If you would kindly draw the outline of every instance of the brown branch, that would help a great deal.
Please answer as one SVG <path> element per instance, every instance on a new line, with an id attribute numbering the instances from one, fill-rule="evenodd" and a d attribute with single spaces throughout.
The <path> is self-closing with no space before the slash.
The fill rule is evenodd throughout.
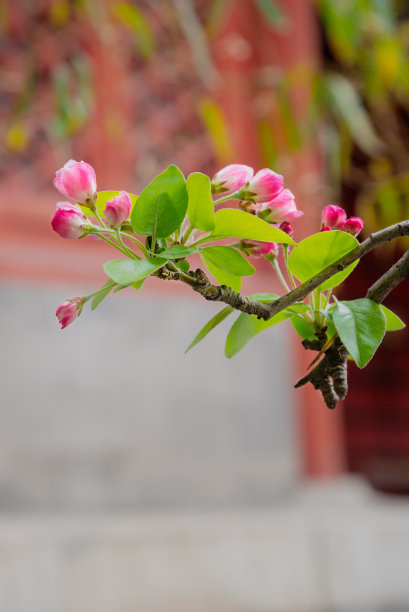
<path id="1" fill-rule="evenodd" d="M 409 234 L 409 219 L 372 234 L 364 241 L 354 249 L 321 272 L 273 302 L 263 303 L 245 297 L 228 287 L 212 285 L 203 271 L 199 269 L 194 272 L 182 273 L 172 264 L 167 264 L 172 267 L 173 274 L 166 277 L 187 283 L 207 300 L 224 302 L 236 309 L 256 316 L 265 320 L 269 319 L 281 311 L 306 297 L 316 288 L 335 274 L 343 270 L 356 260 L 361 258 L 377 246 L 383 243 Z"/>
<path id="2" fill-rule="evenodd" d="M 407 220 L 372 234 L 363 242 L 350 252 L 309 280 L 270 304 L 270 314 L 269 318 L 298 301 L 302 300 L 306 297 L 316 288 L 335 274 L 343 270 L 356 260 L 361 258 L 377 246 L 383 243 L 409 234 L 409 221 Z"/>
<path id="3" fill-rule="evenodd" d="M 335 274 L 343 270 L 381 244 L 409 234 L 409 219 L 372 234 L 358 246 L 309 280 L 273 302 L 263 303 L 245 297 L 226 286 L 218 286 L 211 284 L 205 273 L 200 268 L 193 272 L 183 273 L 171 262 L 157 273 L 163 278 L 184 281 L 207 300 L 224 302 L 235 309 L 267 320 L 286 308 L 305 298 L 316 288 Z M 320 390 L 327 406 L 333 410 L 339 400 L 344 399 L 348 391 L 347 376 L 347 364 L 348 352 L 338 336 L 334 342 L 325 352 L 323 357 L 316 367 L 295 384 L 297 388 L 311 382 L 316 389 Z M 365 296 L 380 304 L 393 288 L 409 276 L 409 250 L 381 278 L 369 288 Z M 304 348 L 320 351 L 325 346 L 326 334 L 318 335 L 317 341 L 303 341 Z"/>
<path id="4" fill-rule="evenodd" d="M 297 388 L 311 382 L 316 390 L 320 390 L 327 406 L 332 409 L 336 407 L 338 401 L 344 399 L 348 391 L 347 376 L 347 364 L 348 352 L 337 336 L 334 343 L 325 353 L 323 358 L 313 370 L 296 383 L 295 387 Z M 407 251 L 391 268 L 368 289 L 366 297 L 380 304 L 393 289 L 401 282 L 409 277 L 409 251 Z M 316 341 L 303 341 L 304 348 L 320 351 L 325 340 L 320 338 Z"/>
<path id="5" fill-rule="evenodd" d="M 383 302 L 387 295 L 401 282 L 406 278 L 409 278 L 409 249 L 392 267 L 369 288 L 367 292 L 366 297 L 374 301 L 379 304 Z"/>

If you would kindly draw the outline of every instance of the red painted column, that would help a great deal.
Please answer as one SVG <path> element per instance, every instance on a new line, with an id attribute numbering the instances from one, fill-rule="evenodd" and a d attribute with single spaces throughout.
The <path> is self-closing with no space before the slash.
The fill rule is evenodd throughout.
<path id="1" fill-rule="evenodd" d="M 280 171 L 285 174 L 286 182 L 295 193 L 299 206 L 306 214 L 296 233 L 299 238 L 318 230 L 321 207 L 325 204 L 320 153 L 316 142 L 303 142 L 299 148 L 289 148 L 280 119 L 280 109 L 277 99 L 278 84 L 284 72 L 289 76 L 292 108 L 298 124 L 305 121 L 311 97 L 311 75 L 319 66 L 319 36 L 313 4 L 307 0 L 287 0 L 281 4 L 287 19 L 286 25 L 280 30 L 270 25 L 252 0 L 236 0 L 231 6 L 212 44 L 217 68 L 221 76 L 221 85 L 216 95 L 230 129 L 235 158 L 230 160 L 260 168 L 266 163 L 262 155 L 257 125 L 261 119 L 269 123 L 276 144 L 280 150 Z M 297 392 L 298 402 L 297 407 L 304 473 L 309 476 L 334 476 L 344 470 L 344 445 L 342 433 L 342 409 L 329 411 L 316 391 L 310 385 Z M 294 350 L 297 362 L 294 368 L 294 379 L 302 376 L 313 355 L 301 348 L 298 337 Z"/>

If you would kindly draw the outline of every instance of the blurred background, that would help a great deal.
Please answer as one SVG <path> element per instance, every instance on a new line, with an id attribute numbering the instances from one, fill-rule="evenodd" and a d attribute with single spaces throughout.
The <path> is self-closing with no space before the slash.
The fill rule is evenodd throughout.
<path id="1" fill-rule="evenodd" d="M 59 196 L 52 186 L 53 174 L 70 158 L 91 162 L 97 173 L 98 189 L 123 189 L 136 193 L 172 162 L 186 174 L 198 170 L 210 175 L 232 161 L 281 172 L 305 216 L 295 226 L 297 240 L 319 229 L 322 206 L 332 202 L 365 219 L 365 234 L 409 217 L 409 2 L 384 0 L 166 0 L 124 2 L 117 0 L 0 0 L 0 306 L 1 324 L 0 383 L 0 612 L 208 612 L 407 612 L 409 606 L 409 425 L 407 331 L 390 334 L 364 372 L 349 365 L 350 391 L 344 405 L 330 413 L 314 389 L 292 390 L 310 360 L 287 324 L 269 329 L 230 362 L 222 355 L 228 322 L 186 356 L 183 352 L 199 329 L 219 308 L 185 288 L 150 278 L 141 294 L 129 289 L 105 301 L 94 314 L 86 308 L 80 320 L 60 334 L 54 312 L 64 299 L 96 290 L 105 280 L 102 263 L 114 255 L 96 240 L 65 241 L 51 231 L 50 220 Z M 349 279 L 342 296 L 357 299 L 409 246 L 402 239 L 365 258 Z M 266 262 L 259 262 L 257 274 L 246 286 L 246 292 L 278 290 Z M 409 286 L 401 284 L 385 303 L 407 320 Z"/>

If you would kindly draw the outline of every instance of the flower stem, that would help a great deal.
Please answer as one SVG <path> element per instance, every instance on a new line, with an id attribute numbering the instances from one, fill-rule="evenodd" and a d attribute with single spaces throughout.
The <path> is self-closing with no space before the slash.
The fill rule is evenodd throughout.
<path id="1" fill-rule="evenodd" d="M 214 206 L 216 206 L 220 204 L 225 201 L 227 201 L 231 199 L 237 199 L 239 195 L 239 191 L 237 191 L 233 193 L 225 196 L 214 201 Z"/>
<path id="2" fill-rule="evenodd" d="M 122 247 L 128 254 L 130 258 L 135 259 L 141 259 L 138 255 L 123 242 L 119 228 L 116 228 L 116 236 L 118 241 Z"/>
<path id="3" fill-rule="evenodd" d="M 122 236 L 131 240 L 136 243 L 146 258 L 149 254 L 147 250 L 141 241 L 140 241 L 134 236 L 133 235 L 126 232 L 121 232 Z"/>
<path id="4" fill-rule="evenodd" d="M 280 281 L 287 293 L 291 290 L 290 289 L 283 275 L 280 267 L 276 258 L 269 260 L 275 271 Z"/>
<path id="5" fill-rule="evenodd" d="M 293 289 L 297 287 L 296 286 L 295 280 L 288 266 L 288 258 L 289 252 L 288 254 L 289 245 L 287 244 L 283 244 L 284 257 L 286 269 L 291 285 Z"/>

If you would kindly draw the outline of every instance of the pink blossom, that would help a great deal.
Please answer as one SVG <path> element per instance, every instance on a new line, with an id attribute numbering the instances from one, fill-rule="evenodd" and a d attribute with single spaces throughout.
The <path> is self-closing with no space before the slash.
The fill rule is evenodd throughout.
<path id="1" fill-rule="evenodd" d="M 106 219 L 108 223 L 111 227 L 119 227 L 122 223 L 128 219 L 131 210 L 132 204 L 131 199 L 129 195 L 126 191 L 120 191 L 119 195 L 110 200 L 106 202 L 106 207 L 104 213 Z"/>
<path id="2" fill-rule="evenodd" d="M 291 237 L 293 236 L 294 232 L 294 231 L 291 225 L 286 220 L 279 225 L 279 229 L 287 234 Z"/>
<path id="3" fill-rule="evenodd" d="M 81 313 L 83 305 L 83 301 L 80 297 L 76 297 L 62 303 L 57 309 L 56 314 L 58 320 L 61 325 L 61 329 L 63 329 L 72 323 Z"/>
<path id="4" fill-rule="evenodd" d="M 327 231 L 332 231 L 332 228 L 331 227 L 327 225 L 323 225 L 320 230 L 320 232 Z"/>
<path id="5" fill-rule="evenodd" d="M 284 177 L 267 168 L 266 168 L 259 171 L 241 191 L 240 199 L 261 203 L 268 202 L 277 196 L 283 189 Z"/>
<path id="6" fill-rule="evenodd" d="M 234 192 L 237 191 L 247 184 L 253 176 L 254 172 L 253 168 L 246 165 L 238 164 L 231 164 L 218 171 L 214 176 L 211 182 L 212 190 L 213 193 L 220 193 L 230 191 Z"/>
<path id="7" fill-rule="evenodd" d="M 57 209 L 52 219 L 51 224 L 54 231 L 64 238 L 73 239 L 85 236 L 91 226 L 86 217 L 79 207 L 68 202 L 59 202 L 57 205 Z"/>
<path id="8" fill-rule="evenodd" d="M 72 199 L 84 205 L 94 204 L 96 197 L 96 191 L 97 189 L 95 172 L 92 166 L 83 161 L 78 162 L 74 160 L 69 160 L 61 169 L 56 172 L 56 176 L 53 183 L 57 190 L 64 196 Z"/>
<path id="9" fill-rule="evenodd" d="M 260 216 L 270 223 L 278 223 L 287 222 L 303 215 L 304 213 L 297 209 L 293 193 L 288 189 L 283 189 L 279 195 L 270 201 L 263 203 L 259 210 Z"/>
<path id="10" fill-rule="evenodd" d="M 357 217 L 349 217 L 345 222 L 339 229 L 340 229 L 345 232 L 349 233 L 355 236 L 356 236 L 360 233 L 364 226 L 364 222 L 361 218 Z"/>
<path id="11" fill-rule="evenodd" d="M 276 257 L 278 256 L 278 251 L 279 247 L 277 243 L 269 243 L 257 241 L 245 241 L 244 246 L 248 250 L 250 255 L 254 257 L 261 257 L 267 255 L 272 255 Z"/>
<path id="12" fill-rule="evenodd" d="M 344 209 L 338 206 L 332 205 L 328 205 L 323 208 L 322 212 L 321 221 L 322 225 L 327 226 L 333 229 L 340 229 L 343 224 L 346 221 L 347 217 L 346 213 Z"/>

